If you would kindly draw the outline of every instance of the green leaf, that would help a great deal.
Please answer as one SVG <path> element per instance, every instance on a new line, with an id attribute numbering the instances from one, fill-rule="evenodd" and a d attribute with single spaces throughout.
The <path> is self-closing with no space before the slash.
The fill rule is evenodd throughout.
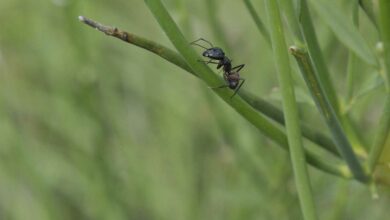
<path id="1" fill-rule="evenodd" d="M 359 85 L 360 88 L 343 109 L 344 112 L 348 112 L 352 109 L 353 109 L 356 104 L 360 102 L 359 101 L 363 100 L 362 98 L 369 95 L 374 95 L 376 91 L 380 88 L 384 86 L 384 81 L 382 77 L 378 74 L 371 74 L 364 82 L 360 87 Z"/>
<path id="2" fill-rule="evenodd" d="M 373 73 L 363 82 L 363 83 L 360 87 L 360 88 L 357 92 L 354 98 L 355 99 L 361 98 L 363 96 L 371 94 L 374 91 L 380 87 L 384 85 L 384 80 L 379 74 Z"/>
<path id="3" fill-rule="evenodd" d="M 355 53 L 359 57 L 364 61 L 372 65 L 377 65 L 377 63 L 374 54 L 366 42 L 361 35 L 356 27 L 352 22 L 339 7 L 335 7 L 335 1 L 321 0 L 310 0 L 313 7 L 320 17 L 329 27 L 335 34 L 339 40 Z"/>

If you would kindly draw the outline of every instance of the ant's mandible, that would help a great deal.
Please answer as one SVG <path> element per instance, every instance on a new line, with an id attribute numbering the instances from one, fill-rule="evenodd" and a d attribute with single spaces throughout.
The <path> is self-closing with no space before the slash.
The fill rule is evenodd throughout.
<path id="1" fill-rule="evenodd" d="M 246 64 L 242 64 L 232 68 L 231 60 L 227 57 L 222 49 L 218 47 L 214 47 L 210 42 L 202 38 L 197 39 L 190 44 L 198 46 L 206 50 L 201 54 L 205 57 L 211 59 L 207 61 L 202 60 L 198 60 L 207 64 L 211 63 L 213 64 L 217 64 L 217 69 L 223 68 L 223 75 L 224 79 L 227 83 L 227 85 L 223 85 L 215 88 L 223 88 L 228 87 L 234 91 L 234 94 L 230 97 L 233 98 L 246 80 L 240 77 L 239 72 Z M 202 41 L 207 43 L 212 47 L 207 48 L 197 43 L 197 42 Z M 213 60 L 217 60 L 219 62 L 213 62 Z"/>

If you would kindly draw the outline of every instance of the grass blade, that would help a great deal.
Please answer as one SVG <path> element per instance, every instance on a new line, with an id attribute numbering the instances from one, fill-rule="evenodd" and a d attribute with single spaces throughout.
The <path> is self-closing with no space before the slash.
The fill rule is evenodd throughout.
<path id="1" fill-rule="evenodd" d="M 381 36 L 383 44 L 384 51 L 383 56 L 384 54 L 384 58 L 386 73 L 387 87 L 387 92 L 390 92 L 390 63 L 390 24 L 389 26 L 390 19 L 390 1 L 388 0 L 380 0 L 380 7 L 379 5 L 380 11 L 380 20 Z"/>
<path id="2" fill-rule="evenodd" d="M 375 139 L 372 147 L 369 153 L 369 156 L 367 162 L 369 171 L 372 173 L 375 169 L 375 167 L 385 147 L 387 138 L 390 136 L 390 96 L 389 94 L 386 98 L 385 106 L 381 117 L 379 123 L 379 125 L 377 130 Z"/>
<path id="3" fill-rule="evenodd" d="M 371 0 L 359 0 L 359 4 L 360 6 L 367 15 L 373 24 L 377 27 L 378 27 L 378 20 L 375 14 L 374 10 L 373 1 Z"/>
<path id="4" fill-rule="evenodd" d="M 339 99 L 337 95 L 336 91 L 330 78 L 330 73 L 326 64 L 322 53 L 320 47 L 308 7 L 306 0 L 299 0 L 300 10 L 300 16 L 299 14 L 300 27 L 304 36 L 307 46 L 308 51 L 309 53 L 318 77 L 322 85 L 322 87 L 327 96 L 332 107 L 340 119 L 353 146 L 362 156 L 366 156 L 365 150 L 361 140 L 352 125 L 348 117 L 343 117 L 339 103 Z"/>
<path id="5" fill-rule="evenodd" d="M 315 74 L 315 70 L 309 57 L 307 52 L 300 49 L 296 47 L 290 47 L 290 52 L 294 55 L 301 70 L 301 72 L 312 95 L 316 103 L 317 107 L 322 114 L 330 130 L 334 140 L 341 154 L 347 163 L 349 167 L 355 178 L 363 182 L 367 182 L 368 178 L 358 160 L 346 136 L 345 135 L 337 116 L 330 104 L 328 99 L 321 86 L 320 82 Z"/>
<path id="6" fill-rule="evenodd" d="M 381 117 L 378 131 L 372 148 L 369 155 L 368 164 L 369 169 L 372 173 L 383 150 L 386 146 L 386 141 L 390 135 L 390 90 L 389 86 L 387 86 L 387 93 L 386 100 L 383 113 Z M 381 31 L 381 37 L 383 42 L 384 52 L 384 59 L 386 74 L 387 85 L 388 85 L 390 85 L 390 27 L 388 22 L 390 21 L 390 13 L 389 15 L 390 7 L 390 1 L 386 0 L 380 0 L 379 5 L 380 10 L 380 14 L 379 18 Z"/>
<path id="7" fill-rule="evenodd" d="M 345 16 L 343 14 L 339 7 L 333 7 L 332 2 L 325 0 L 311 0 L 312 5 L 321 18 L 332 30 L 341 42 L 342 42 L 358 56 L 363 60 L 369 64 L 376 66 L 377 62 L 373 53 L 370 48 L 357 29 L 350 20 Z"/>
<path id="8" fill-rule="evenodd" d="M 270 46 L 271 42 L 270 38 L 269 33 L 264 24 L 261 20 L 253 6 L 253 5 L 250 0 L 244 0 L 244 3 L 249 12 L 257 27 L 259 31 L 263 36 L 269 44 Z"/>
<path id="9" fill-rule="evenodd" d="M 350 103 L 351 100 L 353 96 L 354 88 L 354 84 L 355 75 L 358 71 L 357 66 L 358 60 L 355 54 L 351 51 L 349 51 L 348 59 L 347 78 L 347 92 L 345 100 L 346 103 Z M 357 26 L 358 26 L 359 22 L 359 10 L 358 3 L 357 1 L 352 3 L 352 16 L 353 24 Z"/>
<path id="10" fill-rule="evenodd" d="M 266 6 L 271 32 L 271 39 L 278 75 L 280 87 L 282 93 L 284 113 L 285 114 L 287 135 L 290 149 L 290 155 L 295 176 L 295 180 L 304 219 L 311 220 L 317 219 L 314 201 L 311 188 L 310 180 L 307 169 L 305 156 L 304 154 L 298 115 L 297 105 L 295 98 L 294 87 L 292 83 L 290 64 L 286 46 L 282 23 L 280 15 L 278 3 L 274 0 L 266 0 Z"/>

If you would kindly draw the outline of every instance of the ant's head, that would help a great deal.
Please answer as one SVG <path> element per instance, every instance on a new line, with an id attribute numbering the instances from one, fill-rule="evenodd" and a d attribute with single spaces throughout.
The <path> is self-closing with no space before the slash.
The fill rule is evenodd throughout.
<path id="1" fill-rule="evenodd" d="M 217 47 L 213 47 L 213 48 L 208 49 L 205 51 L 204 51 L 202 55 L 205 57 L 207 57 L 211 59 L 218 60 L 223 60 L 225 56 L 225 55 L 222 49 Z"/>

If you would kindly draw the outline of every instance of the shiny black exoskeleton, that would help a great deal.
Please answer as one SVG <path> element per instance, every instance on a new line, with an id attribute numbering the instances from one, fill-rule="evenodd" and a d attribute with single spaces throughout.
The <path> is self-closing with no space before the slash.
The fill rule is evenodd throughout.
<path id="1" fill-rule="evenodd" d="M 214 47 L 210 42 L 202 38 L 201 38 L 190 43 L 192 44 L 200 47 L 206 50 L 201 54 L 205 57 L 209 58 L 211 60 L 206 61 L 202 60 L 198 60 L 201 62 L 205 62 L 207 64 L 211 63 L 213 64 L 217 64 L 217 69 L 220 69 L 222 67 L 223 71 L 223 75 L 224 79 L 227 83 L 227 85 L 223 85 L 215 88 L 221 88 L 228 87 L 231 89 L 235 90 L 235 91 L 231 98 L 236 94 L 241 87 L 242 85 L 245 81 L 245 79 L 241 78 L 239 74 L 239 71 L 246 65 L 244 64 L 243 64 L 236 66 L 232 68 L 232 64 L 231 60 L 227 57 L 222 49 L 218 47 Z M 207 48 L 197 43 L 198 41 L 202 41 L 207 43 L 212 47 L 208 48 Z M 213 60 L 217 60 L 219 62 L 214 62 Z M 237 71 L 232 71 L 235 70 Z M 241 83 L 239 82 L 242 81 Z"/>
<path id="2" fill-rule="evenodd" d="M 209 63 L 217 64 L 217 69 L 220 69 L 222 66 L 224 72 L 230 72 L 232 68 L 231 64 L 231 60 L 226 56 L 225 55 L 222 49 L 218 47 L 211 47 L 213 48 L 206 49 L 203 53 L 202 55 L 210 59 L 210 60 L 206 62 Z M 211 60 L 217 60 L 220 62 L 214 62 Z"/>

